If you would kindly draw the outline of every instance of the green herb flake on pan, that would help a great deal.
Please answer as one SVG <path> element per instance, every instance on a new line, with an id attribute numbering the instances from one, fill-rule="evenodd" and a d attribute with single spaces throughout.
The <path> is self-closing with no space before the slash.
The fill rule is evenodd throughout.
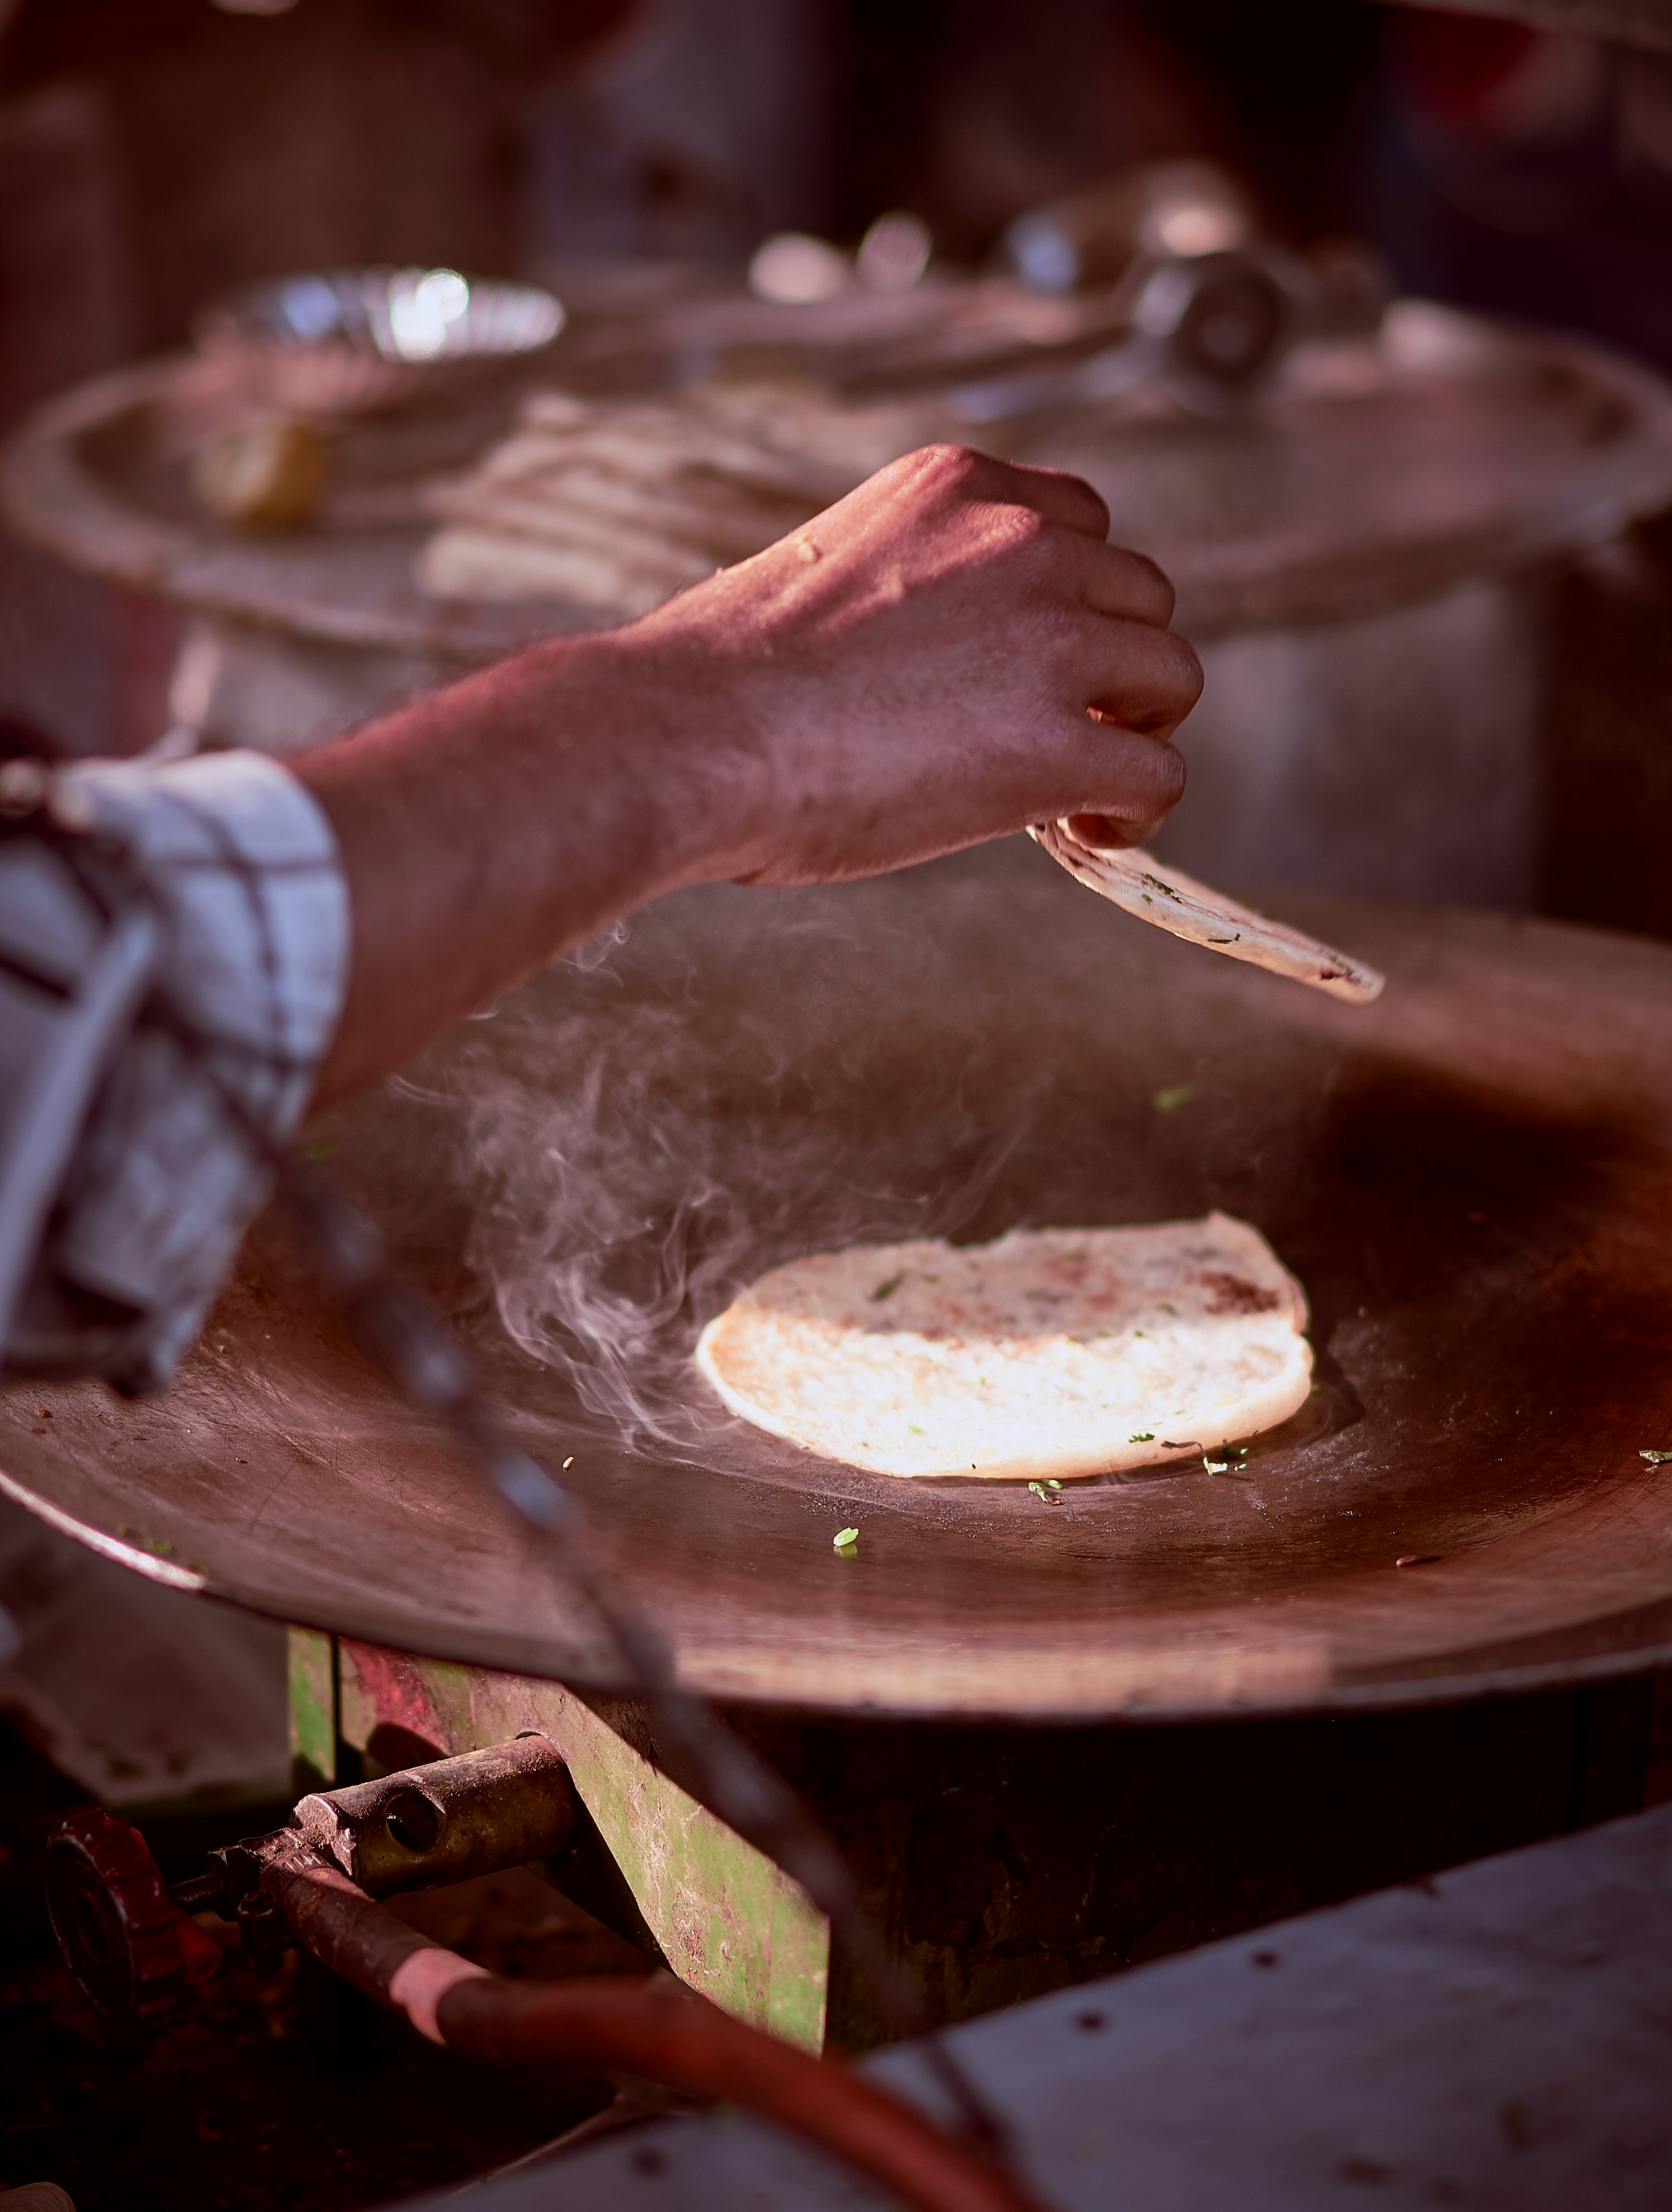
<path id="1" fill-rule="evenodd" d="M 1170 1114 L 1188 1104 L 1194 1097 L 1194 1085 L 1184 1083 L 1158 1089 L 1152 1096 L 1152 1103 L 1154 1112 L 1163 1115 Z"/>
<path id="2" fill-rule="evenodd" d="M 1672 1450 L 1645 1449 L 1639 1451 L 1639 1456 L 1648 1463 L 1656 1466 L 1672 1464 Z"/>
<path id="3" fill-rule="evenodd" d="M 1051 1493 L 1060 1489 L 1060 1484 L 1054 1482 L 1049 1484 L 1037 1480 L 1031 1480 L 1027 1485 L 1028 1491 L 1045 1503 L 1055 1504 L 1061 1503 L 1060 1498 Z"/>
<path id="4" fill-rule="evenodd" d="M 833 1540 L 833 1548 L 839 1552 L 848 1552 L 856 1549 L 860 1532 L 856 1527 L 847 1527 L 837 1531 Z"/>
<path id="5" fill-rule="evenodd" d="M 898 1289 L 904 1279 L 903 1271 L 884 1280 L 870 1295 L 872 1302 L 880 1302 L 889 1297 Z"/>

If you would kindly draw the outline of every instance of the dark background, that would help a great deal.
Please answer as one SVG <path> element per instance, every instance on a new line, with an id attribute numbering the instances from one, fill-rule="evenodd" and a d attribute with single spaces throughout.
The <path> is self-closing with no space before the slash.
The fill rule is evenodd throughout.
<path id="1" fill-rule="evenodd" d="M 1301 242 L 1353 233 L 1377 245 L 1402 289 L 1593 334 L 1672 370 L 1672 59 L 1342 0 L 306 0 L 272 15 L 176 0 L 0 0 L 0 437 L 33 405 L 84 377 L 187 341 L 195 310 L 234 284 L 297 267 L 410 260 L 540 276 L 593 253 L 691 254 L 733 270 L 769 230 L 803 226 L 850 243 L 885 208 L 921 212 L 946 258 L 978 266 L 1017 212 L 1137 161 L 1206 153 L 1248 179 L 1275 232 Z M 88 2186 L 82 2212 L 119 2203 L 359 2205 L 527 2147 L 589 2107 L 592 2087 L 498 2082 L 467 2109 L 433 2053 L 311 2026 L 296 1978 L 232 1977 L 221 2012 L 150 2039 L 108 2033 L 79 2004 L 43 1947 L 37 1863 L 46 1831 L 82 1793 L 0 1718 L 0 2008 L 3 2185 L 50 2170 Z M 1540 896 L 1546 910 L 1672 935 L 1672 878 L 1660 856 L 1672 814 L 1672 525 L 1639 531 L 1609 573 L 1572 571 L 1550 586 L 1551 817 L 1560 824 Z M 175 635 L 164 610 L 86 581 L 0 537 L 0 747 L 131 751 L 154 732 Z M 1578 1765 L 1572 1797 L 1496 1828 L 1414 1840 L 1398 1861 L 1335 1850 L 1331 1894 L 1622 1808 L 1632 1792 L 1584 1802 Z M 1183 1944 L 1317 1899 L 1286 1893 L 1228 1905 L 1213 1869 L 1176 1900 Z M 1663 1697 L 1648 1789 L 1672 1791 L 1672 1715 Z M 1332 1773 L 1322 1725 L 1288 1732 L 1286 1758 Z M 1388 1850 L 1373 1790 L 1350 1778 L 1348 1813 Z M 1556 1697 L 1492 1724 L 1566 1727 Z M 183 1872 L 211 1835 L 160 1833 Z M 903 1819 L 910 1791 L 885 1775 L 879 1814 Z M 1473 1738 L 1462 1719 L 1450 1731 L 1457 1770 L 1470 1769 Z M 1616 1765 L 1640 1790 L 1641 1729 Z M 927 1834 L 924 1891 L 948 1905 Z M 225 1833 L 281 1818 L 279 1805 L 240 1814 Z M 1178 1778 L 1146 1783 L 1164 1810 Z"/>

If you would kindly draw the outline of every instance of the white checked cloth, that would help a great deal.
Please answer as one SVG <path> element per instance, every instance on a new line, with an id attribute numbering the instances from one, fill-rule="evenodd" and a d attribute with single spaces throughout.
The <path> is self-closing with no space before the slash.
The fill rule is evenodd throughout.
<path id="1" fill-rule="evenodd" d="M 45 1233 L 5 1352 L 14 1372 L 100 1371 L 128 1391 L 165 1384 L 230 1267 L 243 1231 L 269 1189 L 269 1168 L 240 1117 L 275 1143 L 289 1138 L 306 1109 L 341 1010 L 349 963 L 348 898 L 331 829 L 312 796 L 274 759 L 234 750 L 168 764 L 82 763 L 59 772 L 65 810 L 126 847 L 129 874 L 142 877 L 152 924 L 149 982 L 104 1048 L 83 1121 L 41 1217 Z M 75 939 L 72 904 L 43 899 L 42 886 L 64 863 L 25 839 L 9 841 L 0 877 L 0 947 L 23 945 L 11 977 L 20 989 L 28 981 L 31 937 L 43 945 L 42 972 L 52 969 L 52 914 L 60 912 L 59 943 Z M 78 1358 L 78 1315 L 90 1317 Z"/>

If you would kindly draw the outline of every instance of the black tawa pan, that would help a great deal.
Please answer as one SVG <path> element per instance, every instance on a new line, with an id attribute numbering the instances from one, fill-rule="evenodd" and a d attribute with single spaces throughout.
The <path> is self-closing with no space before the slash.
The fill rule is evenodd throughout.
<path id="1" fill-rule="evenodd" d="M 1280 913 L 1387 969 L 1384 998 L 1355 1008 L 1183 945 L 1123 919 L 1019 841 L 878 881 L 815 893 L 710 889 L 671 898 L 459 1030 L 402 1081 L 331 1117 L 319 1150 L 459 1322 L 521 1437 L 588 1499 L 623 1580 L 666 1624 L 690 1681 L 721 1696 L 811 1710 L 1088 1717 L 1419 1703 L 1626 1671 L 1672 1655 L 1672 1474 L 1644 1455 L 1672 1444 L 1672 949 L 1602 933 L 1473 913 L 1283 898 Z M 1216 1206 L 1256 1223 L 1309 1291 L 1319 1385 L 1307 1407 L 1223 1476 L 1200 1461 L 1066 1486 L 1056 1504 L 1011 1484 L 900 1481 L 843 1468 L 762 1435 L 723 1413 L 689 1366 L 696 1329 L 745 1279 L 793 1253 L 917 1234 L 980 1241 L 1016 1224 L 1100 1224 L 1197 1214 Z M 437 1431 L 399 1405 L 357 1352 L 276 1224 L 263 1222 L 201 1345 L 167 1396 L 126 1407 L 93 1386 L 13 1392 L 0 1408 L 4 1487 L 86 1540 L 159 1578 L 400 1650 L 587 1681 L 601 1676 L 587 1623 Z M 845 1524 L 861 1531 L 854 1557 L 831 1548 Z"/>

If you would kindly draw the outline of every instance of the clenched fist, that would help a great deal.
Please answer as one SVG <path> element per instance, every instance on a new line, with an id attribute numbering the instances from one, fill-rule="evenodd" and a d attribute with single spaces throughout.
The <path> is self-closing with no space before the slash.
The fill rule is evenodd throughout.
<path id="1" fill-rule="evenodd" d="M 769 550 L 684 593 L 629 633 L 669 657 L 702 731 L 712 716 L 745 738 L 753 770 L 736 829 L 747 831 L 748 878 L 782 885 L 877 872 L 1061 815 L 1097 816 L 1099 837 L 1140 843 L 1180 798 L 1185 767 L 1169 739 L 1201 692 L 1201 668 L 1191 647 L 1169 631 L 1174 592 L 1152 561 L 1107 544 L 1108 508 L 1081 480 L 945 446 L 908 455 Z"/>

